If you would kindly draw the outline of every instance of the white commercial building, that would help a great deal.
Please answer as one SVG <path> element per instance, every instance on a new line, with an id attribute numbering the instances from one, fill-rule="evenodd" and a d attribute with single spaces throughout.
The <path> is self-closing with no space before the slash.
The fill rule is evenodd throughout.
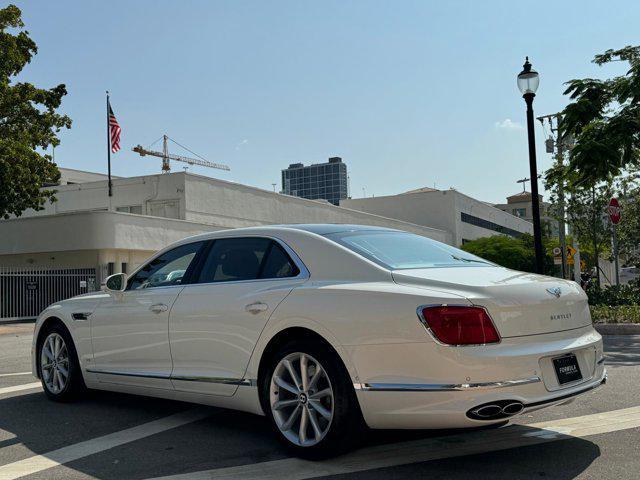
<path id="1" fill-rule="evenodd" d="M 56 187 L 57 202 L 46 204 L 43 211 L 27 210 L 21 217 L 0 221 L 0 267 L 22 267 L 99 268 L 99 276 L 133 269 L 154 252 L 181 238 L 213 230 L 271 224 L 296 223 L 330 223 L 374 225 L 405 230 L 451 244 L 451 235 L 440 229 L 335 206 L 327 203 L 294 197 L 231 182 L 185 172 L 113 179 L 113 196 L 108 198 L 106 178 L 102 175 L 62 169 L 62 184 Z"/>
<path id="2" fill-rule="evenodd" d="M 340 205 L 346 208 L 397 219 L 419 225 L 428 226 L 446 231 L 452 236 L 451 244 L 459 246 L 468 241 L 483 237 L 501 234 L 513 236 L 533 232 L 533 227 L 531 223 L 452 189 L 448 190 L 440 190 L 428 188 L 422 188 L 397 195 L 341 200 Z"/>

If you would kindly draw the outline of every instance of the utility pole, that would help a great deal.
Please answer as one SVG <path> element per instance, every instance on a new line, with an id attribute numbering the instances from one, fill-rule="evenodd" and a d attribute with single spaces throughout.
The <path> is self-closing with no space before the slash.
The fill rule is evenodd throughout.
<path id="1" fill-rule="evenodd" d="M 592 217 L 593 225 L 593 235 L 594 257 L 596 272 L 596 282 L 598 287 L 600 287 L 600 279 L 599 256 L 599 251 L 597 237 L 597 227 L 598 215 L 596 209 L 596 199 L 595 186 L 592 186 L 592 207 L 593 213 Z"/>
<path id="2" fill-rule="evenodd" d="M 581 267 L 580 248 L 579 241 L 577 236 L 574 241 L 574 247 L 576 251 L 574 255 L 574 281 L 581 285 Z"/>
<path id="3" fill-rule="evenodd" d="M 565 210 L 564 183 L 562 180 L 558 186 L 558 196 L 557 213 L 559 214 L 558 225 L 559 230 L 558 235 L 560 246 L 562 253 L 562 277 L 566 278 L 570 277 L 567 261 Z M 543 125 L 546 119 L 549 123 L 551 132 L 556 134 L 555 148 L 556 158 L 556 162 L 560 167 L 564 161 L 564 150 L 566 139 L 561 133 L 560 128 L 561 114 L 557 113 L 538 117 L 537 118 Z M 554 118 L 556 122 L 555 129 L 553 123 Z"/>

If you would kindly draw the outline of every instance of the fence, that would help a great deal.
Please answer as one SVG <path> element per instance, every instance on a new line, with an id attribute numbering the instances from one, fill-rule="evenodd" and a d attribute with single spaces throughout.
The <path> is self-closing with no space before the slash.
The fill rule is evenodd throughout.
<path id="1" fill-rule="evenodd" d="M 36 318 L 49 304 L 80 294 L 94 291 L 98 288 L 96 268 L 64 268 L 42 267 L 0 267 L 0 321 L 31 319 Z"/>

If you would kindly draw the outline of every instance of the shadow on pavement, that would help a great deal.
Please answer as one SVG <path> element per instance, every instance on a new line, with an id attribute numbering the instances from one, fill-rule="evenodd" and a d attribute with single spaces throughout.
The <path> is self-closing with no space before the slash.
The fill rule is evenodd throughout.
<path id="1" fill-rule="evenodd" d="M 65 446 L 111 433 L 157 419 L 192 407 L 192 405 L 178 402 L 106 392 L 91 392 L 86 399 L 73 403 L 56 403 L 48 400 L 43 391 L 33 393 L 11 396 L 0 399 L 0 429 L 13 434 L 17 437 L 0 441 L 0 449 L 19 443 L 26 447 L 2 453 L 12 455 L 11 462 L 34 454 L 41 454 Z"/>
<path id="2" fill-rule="evenodd" d="M 427 463 L 387 468 L 348 475 L 354 478 L 415 478 L 421 469 L 431 477 L 440 478 L 537 478 L 546 474 L 553 478 L 569 479 L 581 474 L 600 454 L 599 448 L 588 440 L 561 436 L 558 441 L 541 444 L 539 438 L 546 431 L 520 425 L 512 427 L 466 431 L 371 431 L 362 449 L 329 462 L 354 462 L 368 468 L 368 463 L 380 449 L 402 456 L 406 448 L 417 448 L 418 456 L 414 461 Z M 102 479 L 139 479 L 256 463 L 284 458 L 288 455 L 271 434 L 267 421 L 262 417 L 211 407 L 211 416 L 199 421 L 77 460 L 65 466 L 69 469 Z M 86 400 L 71 404 L 59 404 L 48 401 L 42 392 L 0 399 L 0 428 L 17 436 L 0 441 L 3 455 L 10 453 L 11 459 L 3 458 L 2 464 L 49 451 L 134 426 L 191 408 L 190 404 L 108 392 L 94 392 Z M 476 452 L 493 448 L 499 451 L 477 454 Z M 441 457 L 462 455 L 449 460 Z M 518 440 L 510 444 L 510 437 Z"/>
<path id="3" fill-rule="evenodd" d="M 640 365 L 640 336 L 621 335 L 619 336 L 604 336 L 605 363 L 609 366 L 633 366 Z"/>

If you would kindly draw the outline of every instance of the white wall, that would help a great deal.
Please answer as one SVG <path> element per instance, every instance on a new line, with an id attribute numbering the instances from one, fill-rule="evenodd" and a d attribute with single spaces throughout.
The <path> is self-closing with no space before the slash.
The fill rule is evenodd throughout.
<path id="1" fill-rule="evenodd" d="M 71 185 L 63 185 L 55 187 L 57 201 L 53 203 L 47 203 L 43 211 L 26 210 L 21 217 L 49 215 L 92 210 L 108 210 L 110 205 L 113 210 L 123 206 L 141 205 L 143 215 L 150 204 L 157 204 L 163 202 L 177 202 L 180 210 L 180 218 L 184 218 L 184 173 L 173 174 L 157 175 L 116 179 L 112 180 L 113 188 L 113 196 L 109 199 L 107 184 L 105 180 Z"/>
<path id="2" fill-rule="evenodd" d="M 184 172 L 176 173 L 117 179 L 113 180 L 113 197 L 107 197 L 107 181 L 102 181 L 56 187 L 58 201 L 47 205 L 43 211 L 27 210 L 21 218 L 88 211 L 110 210 L 115 210 L 119 207 L 142 206 L 142 215 L 153 215 L 169 218 L 175 218 L 222 228 L 232 228 L 271 224 L 296 223 L 345 223 L 373 225 L 405 230 L 449 243 L 452 236 L 438 229 L 408 223 L 402 220 L 340 208 L 325 202 L 320 202 L 279 194 L 249 186 Z"/>
<path id="3" fill-rule="evenodd" d="M 449 233 L 449 243 L 455 243 L 456 231 L 456 225 L 454 212 L 455 206 L 455 197 L 447 191 L 435 191 L 433 196 L 427 196 L 423 193 L 412 193 L 389 196 L 361 198 L 357 199 L 346 199 L 341 201 L 341 206 L 347 208 L 402 220 L 416 224 L 444 230 Z"/>
<path id="4" fill-rule="evenodd" d="M 461 221 L 461 212 L 507 227 L 520 232 L 532 232 L 532 224 L 491 206 L 453 190 L 444 190 L 401 194 L 397 195 L 356 199 L 348 199 L 341 201 L 341 206 L 403 220 L 414 223 L 444 230 L 451 234 L 451 243 L 456 246 L 461 245 L 463 239 L 469 240 L 498 234 L 498 232 L 470 224 Z"/>
<path id="5" fill-rule="evenodd" d="M 104 180 L 108 178 L 107 174 L 96 173 L 73 169 L 63 168 L 59 168 L 61 174 L 60 181 L 60 185 L 65 185 L 69 183 L 83 183 Z M 118 177 L 112 177 L 113 178 L 120 178 Z"/>
<path id="6" fill-rule="evenodd" d="M 373 225 L 406 230 L 444 242 L 450 241 L 450 236 L 441 230 L 414 224 L 394 218 L 388 218 L 383 214 L 368 214 L 335 206 L 325 202 L 319 202 L 286 195 L 211 178 L 189 175 L 186 180 L 186 220 L 205 223 L 231 228 L 273 224 L 300 223 L 329 223 Z"/>
<path id="7" fill-rule="evenodd" d="M 460 211 L 469 214 L 522 233 L 533 233 L 533 226 L 531 223 L 478 200 L 474 199 L 459 192 L 456 192 L 456 218 L 459 223 L 458 236 L 458 245 L 462 244 L 463 239 L 470 240 L 499 234 L 498 232 L 460 221 Z"/>
<path id="8" fill-rule="evenodd" d="M 25 254 L 52 252 L 86 250 L 115 250 L 156 251 L 174 242 L 189 236 L 216 230 L 216 227 L 180 220 L 176 220 L 104 211 L 94 211 L 48 216 L 30 217 L 0 221 L 0 255 Z"/>

